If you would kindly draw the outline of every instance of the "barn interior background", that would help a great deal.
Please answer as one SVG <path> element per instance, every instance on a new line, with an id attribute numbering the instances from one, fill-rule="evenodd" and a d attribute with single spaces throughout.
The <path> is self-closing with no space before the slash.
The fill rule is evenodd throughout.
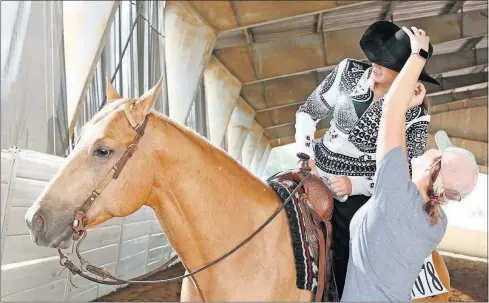
<path id="1" fill-rule="evenodd" d="M 114 287 L 102 286 L 74 277 L 75 288 L 68 282 L 69 272 L 61 272 L 55 250 L 33 246 L 23 219 L 24 213 L 40 193 L 74 147 L 74 139 L 80 129 L 104 104 L 105 90 L 104 74 L 108 72 L 114 85 L 123 97 L 137 97 L 154 85 L 161 75 L 165 75 L 166 87 L 155 105 L 155 109 L 188 126 L 239 161 L 253 173 L 264 178 L 279 170 L 294 167 L 294 114 L 307 97 L 342 58 L 365 59 L 358 45 L 359 38 L 369 24 L 377 20 L 391 20 L 400 25 L 415 25 L 427 31 L 434 46 L 434 55 L 426 69 L 442 83 L 441 87 L 427 86 L 432 114 L 429 146 L 433 145 L 433 132 L 445 129 L 454 143 L 473 151 L 482 175 L 476 190 L 464 203 L 447 207 L 450 227 L 438 250 L 487 259 L 487 151 L 488 133 L 487 116 L 488 70 L 487 1 L 448 1 L 183 1 L 1 1 L 1 8 L 1 119 L 1 254 L 1 301 L 93 300 L 114 291 Z M 175 254 L 150 209 L 144 207 L 130 217 L 113 219 L 94 230 L 84 244 L 83 255 L 96 265 L 104 265 L 123 277 L 134 277 L 155 268 Z M 330 121 L 326 120 L 318 124 L 317 139 L 327 130 Z"/>

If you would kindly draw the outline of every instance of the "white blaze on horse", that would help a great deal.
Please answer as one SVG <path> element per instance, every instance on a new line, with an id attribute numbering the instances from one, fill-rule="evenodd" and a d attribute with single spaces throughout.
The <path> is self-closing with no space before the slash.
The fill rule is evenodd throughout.
<path id="1" fill-rule="evenodd" d="M 151 110 L 164 82 L 160 79 L 157 85 L 134 102 L 120 97 L 108 81 L 107 88 L 107 105 L 85 125 L 75 149 L 70 155 L 67 162 L 50 182 L 45 190 L 29 209 L 25 217 L 33 240 L 37 245 L 63 249 L 72 246 L 75 232 L 103 223 L 111 218 L 128 216 L 146 204 L 153 209 L 168 239 L 188 271 L 194 271 L 221 257 L 257 230 L 278 208 L 276 192 L 229 156 L 190 130 Z M 282 210 L 263 230 L 227 258 L 183 281 L 181 301 L 312 301 L 314 292 L 297 288 L 296 261 L 287 214 Z M 121 166 L 121 158 L 126 158 Z"/>

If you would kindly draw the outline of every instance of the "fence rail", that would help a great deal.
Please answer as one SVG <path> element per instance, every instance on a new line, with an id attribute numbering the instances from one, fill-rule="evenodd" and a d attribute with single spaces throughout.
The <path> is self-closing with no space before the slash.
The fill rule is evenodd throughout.
<path id="1" fill-rule="evenodd" d="M 95 284 L 78 276 L 72 277 L 72 281 L 78 288 L 73 287 L 69 281 L 71 273 L 66 270 L 60 275 L 62 268 L 59 263 L 56 250 L 37 246 L 31 241 L 24 217 L 27 210 L 41 193 L 60 167 L 66 162 L 65 158 L 30 151 L 13 149 L 1 151 L 1 220 L 2 234 L 1 301 L 90 301 L 114 291 L 117 287 Z M 152 209 L 144 206 L 128 217 L 111 219 L 91 231 L 81 247 L 82 257 L 96 265 L 102 265 L 123 278 L 132 278 L 152 270 L 165 262 L 175 254 L 161 228 Z"/>

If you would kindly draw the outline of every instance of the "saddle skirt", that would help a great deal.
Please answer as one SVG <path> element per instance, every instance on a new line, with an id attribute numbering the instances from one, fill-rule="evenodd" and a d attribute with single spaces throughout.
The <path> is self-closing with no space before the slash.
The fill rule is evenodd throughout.
<path id="1" fill-rule="evenodd" d="M 333 208 L 332 195 L 322 181 L 316 177 L 311 177 L 295 193 L 288 204 L 284 208 L 288 219 L 295 261 L 296 273 L 296 286 L 300 289 L 311 291 L 316 294 L 316 300 L 338 301 L 336 289 L 333 285 L 331 262 L 331 251 L 332 229 L 330 220 Z M 288 198 L 304 177 L 301 173 L 280 173 L 266 181 L 277 194 L 282 203 Z"/>

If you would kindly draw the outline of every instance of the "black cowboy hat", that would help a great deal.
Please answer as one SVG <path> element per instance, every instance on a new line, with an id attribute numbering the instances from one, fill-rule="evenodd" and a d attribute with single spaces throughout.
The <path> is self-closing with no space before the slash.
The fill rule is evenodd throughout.
<path id="1" fill-rule="evenodd" d="M 395 71 L 400 72 L 402 68 L 411 55 L 410 37 L 400 27 L 389 21 L 377 21 L 368 28 L 360 40 L 360 47 L 370 62 L 380 65 Z M 441 85 L 438 81 L 428 75 L 428 74 L 423 67 L 419 80 L 438 85 Z M 434 49 L 430 43 L 428 53 L 430 58 Z"/>

